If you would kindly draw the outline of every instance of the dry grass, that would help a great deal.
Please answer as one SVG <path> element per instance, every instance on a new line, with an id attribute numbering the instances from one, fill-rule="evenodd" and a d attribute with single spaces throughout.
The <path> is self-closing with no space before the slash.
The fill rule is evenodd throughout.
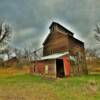
<path id="1" fill-rule="evenodd" d="M 100 74 L 100 60 L 95 60 L 91 61 L 87 61 L 87 65 L 89 73 L 91 73 L 94 74 L 92 73 L 96 74 Z"/>
<path id="2" fill-rule="evenodd" d="M 100 100 L 100 76 L 98 75 L 91 75 L 76 77 L 71 77 L 67 79 L 65 78 L 53 80 L 50 80 L 42 78 L 39 76 L 29 75 L 29 68 L 27 67 L 23 67 L 23 69 L 19 69 L 15 67 L 11 67 L 7 68 L 0 68 L 0 100 Z M 92 66 L 96 66 L 95 68 L 99 68 L 98 65 L 98 63 L 96 63 L 97 65 L 93 64 L 90 65 Z M 92 68 L 94 69 L 94 67 L 90 67 Z M 91 64 L 87 64 L 89 65 Z"/>
<path id="3" fill-rule="evenodd" d="M 67 79 L 66 78 L 54 80 L 51 80 L 43 79 L 39 76 L 35 76 L 27 74 L 21 74 L 17 75 L 19 74 L 12 76 L 0 76 L 0 100 L 99 100 L 100 98 L 100 77 L 98 76 L 92 75 L 94 76 L 87 76 L 75 77 L 71 77 Z"/>
<path id="4" fill-rule="evenodd" d="M 12 76 L 18 74 L 29 73 L 29 67 L 24 67 L 21 69 L 19 69 L 15 67 L 3 68 L 0 67 L 0 76 L 10 76 L 8 75 Z"/>

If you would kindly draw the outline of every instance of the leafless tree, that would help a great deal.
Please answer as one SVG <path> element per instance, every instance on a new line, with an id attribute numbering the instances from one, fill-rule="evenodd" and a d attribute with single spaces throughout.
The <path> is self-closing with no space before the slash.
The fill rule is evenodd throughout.
<path id="1" fill-rule="evenodd" d="M 96 40 L 100 42 L 100 27 L 98 23 L 96 26 L 95 33 L 96 31 L 95 38 Z"/>
<path id="2" fill-rule="evenodd" d="M 88 49 L 87 47 L 86 52 L 86 56 L 95 57 L 97 57 L 97 53 L 96 55 L 97 49 Z"/>
<path id="3" fill-rule="evenodd" d="M 11 58 L 13 53 L 14 53 L 14 48 L 8 45 L 4 51 L 5 51 L 5 53 L 8 57 L 9 60 Z"/>
<path id="4" fill-rule="evenodd" d="M 20 68 L 21 70 L 25 64 L 25 61 L 22 59 L 24 59 L 23 55 L 23 51 L 22 50 L 18 48 L 14 48 L 13 51 L 13 52 L 15 55 L 17 59 L 16 67 Z"/>
<path id="5" fill-rule="evenodd" d="M 5 23 L 4 21 L 0 20 L 0 54 L 6 54 L 4 53 L 8 54 L 8 58 L 9 56 L 8 48 L 7 50 L 6 48 L 8 43 L 11 38 L 10 39 L 12 32 L 12 30 L 10 24 Z"/>
<path id="6" fill-rule="evenodd" d="M 22 55 L 21 53 L 22 53 L 21 49 L 16 48 L 15 47 L 13 52 L 15 53 L 15 54 L 18 60 L 19 59 L 23 56 Z"/>
<path id="7" fill-rule="evenodd" d="M 19 62 L 22 66 L 24 65 L 31 64 L 32 59 L 33 55 L 32 53 L 33 49 L 30 41 L 29 41 L 24 45 L 26 46 L 22 49 L 15 48 L 14 51 L 17 58 Z"/>
<path id="8" fill-rule="evenodd" d="M 30 64 L 34 55 L 32 54 L 34 53 L 32 53 L 34 49 L 33 46 L 33 41 L 31 40 L 29 41 L 27 41 L 23 50 L 24 52 L 24 54 L 23 55 L 26 61 L 26 63 Z"/>

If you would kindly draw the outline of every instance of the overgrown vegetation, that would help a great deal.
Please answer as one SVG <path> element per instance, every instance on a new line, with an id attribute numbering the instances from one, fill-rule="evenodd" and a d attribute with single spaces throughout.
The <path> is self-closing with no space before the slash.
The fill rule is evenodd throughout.
<path id="1" fill-rule="evenodd" d="M 95 73 L 96 74 L 100 74 L 100 58 L 91 58 L 87 60 L 87 62 L 88 72 L 94 74 Z"/>

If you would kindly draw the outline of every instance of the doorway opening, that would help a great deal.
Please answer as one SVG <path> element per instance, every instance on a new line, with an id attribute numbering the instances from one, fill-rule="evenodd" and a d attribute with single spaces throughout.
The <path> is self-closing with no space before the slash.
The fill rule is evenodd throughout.
<path id="1" fill-rule="evenodd" d="M 57 71 L 56 76 L 59 77 L 64 77 L 65 76 L 64 67 L 63 60 L 61 59 L 56 59 L 56 73 Z"/>

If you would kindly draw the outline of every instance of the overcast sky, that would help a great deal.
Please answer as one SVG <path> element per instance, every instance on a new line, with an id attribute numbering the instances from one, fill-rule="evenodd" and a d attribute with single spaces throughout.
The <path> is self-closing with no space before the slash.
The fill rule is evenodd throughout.
<path id="1" fill-rule="evenodd" d="M 12 43 L 12 45 L 19 47 L 24 47 L 25 45 L 28 41 L 32 41 L 33 45 L 34 48 L 38 48 L 40 47 L 49 31 L 49 25 L 50 25 L 52 21 L 56 21 L 61 24 L 65 26 L 66 28 L 69 27 L 74 33 L 75 31 L 75 36 L 79 39 L 85 42 L 86 46 L 90 46 L 93 47 L 98 46 L 97 42 L 93 39 L 95 38 L 93 37 L 95 32 L 94 31 L 95 25 L 98 23 L 100 23 L 100 0 L 0 0 L 0 18 L 4 19 L 9 22 L 12 26 L 14 31 L 14 37 Z"/>

